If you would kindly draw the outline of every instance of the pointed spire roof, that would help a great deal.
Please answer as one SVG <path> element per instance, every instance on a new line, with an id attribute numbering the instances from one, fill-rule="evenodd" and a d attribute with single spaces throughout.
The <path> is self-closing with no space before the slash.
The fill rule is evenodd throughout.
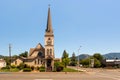
<path id="1" fill-rule="evenodd" d="M 50 7 L 49 5 L 48 11 L 47 24 L 46 32 L 49 33 L 53 33 L 52 26 L 51 16 L 50 11 Z"/>

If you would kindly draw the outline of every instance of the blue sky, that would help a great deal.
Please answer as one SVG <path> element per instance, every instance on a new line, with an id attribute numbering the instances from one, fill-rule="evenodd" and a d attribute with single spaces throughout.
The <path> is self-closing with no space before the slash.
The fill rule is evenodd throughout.
<path id="1" fill-rule="evenodd" d="M 51 8 L 52 24 L 54 30 L 55 40 L 55 56 L 57 57 L 61 57 L 64 49 L 65 50 L 69 53 L 70 57 L 73 52 L 75 52 L 78 56 L 78 52 L 79 46 L 83 46 L 80 49 L 79 54 L 93 54 L 97 52 L 103 54 L 111 52 L 120 52 L 120 5 L 120 0 L 0 0 L 0 54 L 3 55 L 8 55 L 8 44 L 11 43 L 12 45 L 12 55 L 19 54 L 25 51 L 29 51 L 30 48 L 35 47 L 40 42 L 43 46 L 44 44 L 44 35 L 46 27 L 47 19 L 48 8 L 48 4 L 51 4 Z"/>

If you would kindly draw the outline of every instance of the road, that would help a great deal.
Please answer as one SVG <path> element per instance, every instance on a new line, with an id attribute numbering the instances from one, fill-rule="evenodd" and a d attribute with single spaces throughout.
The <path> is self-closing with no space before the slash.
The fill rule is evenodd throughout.
<path id="1" fill-rule="evenodd" d="M 72 72 L 74 73 L 66 72 L 68 73 L 62 72 L 33 72 L 35 73 L 31 72 L 29 73 L 21 72 L 17 73 L 19 72 L 15 73 L 0 73 L 0 80 L 120 80 L 120 70 L 104 70 L 106 69 L 102 70 L 104 69 L 100 70 L 102 69 L 98 70 L 91 70 L 93 69 L 90 70 L 86 72 Z"/>

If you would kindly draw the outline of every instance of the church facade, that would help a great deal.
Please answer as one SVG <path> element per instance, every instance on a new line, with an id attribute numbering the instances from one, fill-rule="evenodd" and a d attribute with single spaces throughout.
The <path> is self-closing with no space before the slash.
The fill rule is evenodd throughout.
<path id="1" fill-rule="evenodd" d="M 59 61 L 60 59 L 55 58 L 54 49 L 54 35 L 52 27 L 52 24 L 50 11 L 50 7 L 49 6 L 48 11 L 47 24 L 44 37 L 44 48 L 39 42 L 35 48 L 30 48 L 30 50 L 27 58 L 23 57 L 20 57 L 12 61 L 11 65 L 15 65 L 17 66 L 21 63 L 27 64 L 27 65 L 36 67 L 45 66 L 46 70 L 51 71 L 54 69 L 54 63 L 55 61 Z"/>

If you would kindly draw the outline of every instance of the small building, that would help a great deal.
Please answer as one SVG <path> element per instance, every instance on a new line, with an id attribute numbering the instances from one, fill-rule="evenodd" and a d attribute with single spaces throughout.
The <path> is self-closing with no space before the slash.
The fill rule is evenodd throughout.
<path id="1" fill-rule="evenodd" d="M 120 67 L 120 59 L 105 59 L 103 62 L 103 64 L 107 67 L 112 67 L 116 66 Z"/>
<path id="2" fill-rule="evenodd" d="M 6 67 L 6 61 L 4 59 L 0 59 L 0 68 L 5 67 Z"/>

